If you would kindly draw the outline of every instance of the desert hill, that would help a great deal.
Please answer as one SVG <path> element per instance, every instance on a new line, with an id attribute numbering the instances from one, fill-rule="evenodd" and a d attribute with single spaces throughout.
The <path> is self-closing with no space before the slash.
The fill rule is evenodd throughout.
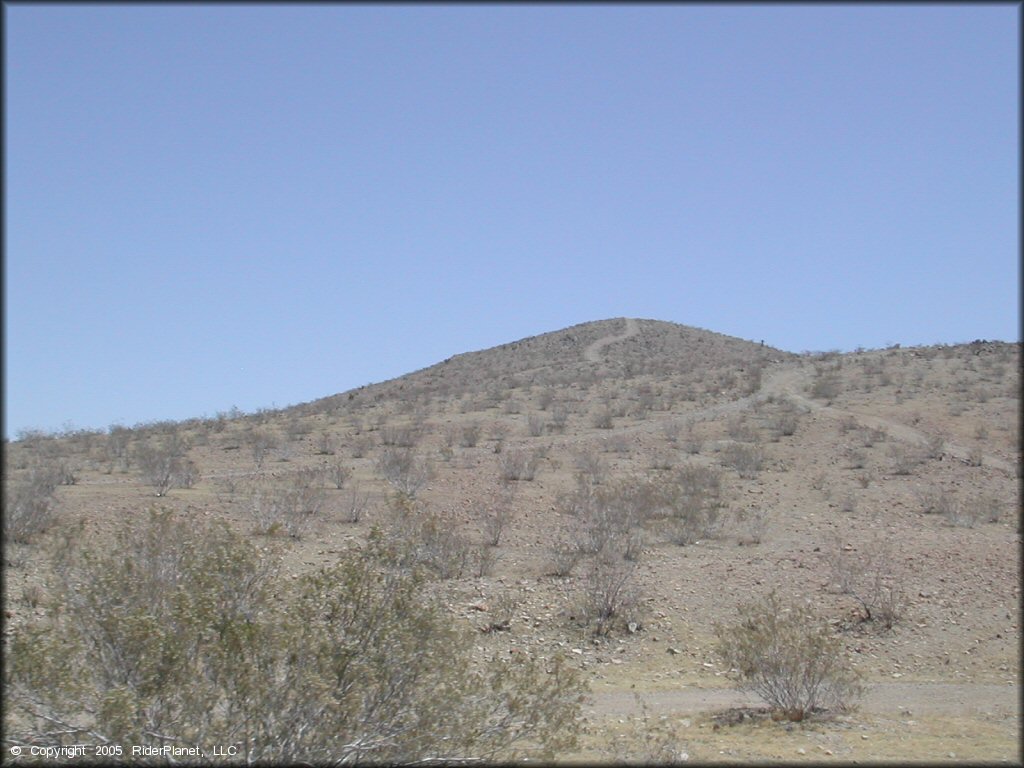
<path id="1" fill-rule="evenodd" d="M 695 328 L 652 320 L 615 317 L 455 357 L 402 377 L 276 411 L 28 438 L 5 446 L 5 633 L 42 619 L 53 596 L 54 547 L 74 520 L 84 520 L 83 538 L 107 542 L 123 522 L 157 506 L 187 517 L 224 520 L 259 547 L 280 547 L 287 580 L 338 561 L 376 526 L 413 546 L 453 624 L 472 632 L 477 662 L 565 655 L 590 685 L 583 743 L 573 757 L 596 762 L 626 755 L 661 762 L 636 717 L 638 693 L 674 750 L 701 761 L 803 760 L 1019 759 L 1020 609 L 1020 344 L 993 342 L 799 355 Z M 842 643 L 843 656 L 867 681 L 861 710 L 798 726 L 725 716 L 759 702 L 736 689 L 714 648 L 715 625 L 735 621 L 739 606 L 774 591 L 810 607 Z"/>
<path id="2" fill-rule="evenodd" d="M 484 350 L 459 354 L 424 369 L 387 381 L 308 403 L 305 410 L 329 409 L 348 399 L 459 397 L 474 393 L 530 386 L 562 387 L 610 379 L 632 379 L 645 376 L 683 376 L 697 382 L 722 377 L 728 379 L 769 362 L 797 358 L 793 354 L 752 342 L 697 328 L 657 320 L 631 319 L 617 318 L 579 324 L 561 330 L 530 337 Z"/>

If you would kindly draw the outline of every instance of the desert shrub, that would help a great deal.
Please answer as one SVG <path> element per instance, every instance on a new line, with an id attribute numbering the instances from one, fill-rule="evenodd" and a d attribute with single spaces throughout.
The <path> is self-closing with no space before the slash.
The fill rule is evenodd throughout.
<path id="1" fill-rule="evenodd" d="M 250 510 L 256 526 L 256 533 L 264 535 L 275 535 L 281 532 L 294 539 L 301 539 L 308 533 L 318 514 L 322 509 L 326 498 L 325 490 L 319 484 L 319 472 L 299 471 L 279 481 L 263 481 L 255 485 L 250 500 Z"/>
<path id="2" fill-rule="evenodd" d="M 661 471 L 671 470 L 675 465 L 675 457 L 672 452 L 665 450 L 661 450 L 654 453 L 650 460 L 650 469 Z"/>
<path id="3" fill-rule="evenodd" d="M 395 507 L 391 526 L 388 531 L 388 537 L 397 551 L 402 551 L 401 565 L 406 568 L 417 568 L 434 577 L 441 579 L 454 579 L 464 575 L 472 562 L 473 549 L 469 541 L 453 529 L 450 523 L 430 512 L 406 507 Z"/>
<path id="4" fill-rule="evenodd" d="M 350 442 L 350 452 L 352 457 L 357 459 L 366 457 L 373 449 L 375 445 L 375 440 L 370 434 L 356 434 Z"/>
<path id="5" fill-rule="evenodd" d="M 941 436 L 936 435 L 927 438 L 925 449 L 925 454 L 929 459 L 936 460 L 941 459 L 945 451 L 945 439 Z"/>
<path id="6" fill-rule="evenodd" d="M 677 445 L 682 429 L 682 425 L 679 421 L 673 420 L 662 422 L 662 431 L 667 441 L 672 445 Z"/>
<path id="7" fill-rule="evenodd" d="M 973 528 L 984 516 L 986 512 L 975 503 L 958 500 L 953 500 L 944 507 L 941 513 L 946 524 L 954 527 Z"/>
<path id="8" fill-rule="evenodd" d="M 767 531 L 769 516 L 768 511 L 763 508 L 744 509 L 738 510 L 734 513 L 737 530 L 737 541 L 741 546 L 750 545 L 758 545 L 762 542 Z"/>
<path id="9" fill-rule="evenodd" d="M 503 451 L 504 443 L 508 434 L 508 426 L 501 423 L 496 423 L 491 426 L 490 435 L 494 443 L 492 450 L 495 454 L 499 454 Z"/>
<path id="10" fill-rule="evenodd" d="M 473 662 L 471 637 L 453 625 L 442 603 L 428 592 L 418 571 L 400 567 L 401 556 L 378 535 L 334 565 L 286 582 L 273 579 L 278 565 L 224 527 L 156 513 L 94 552 L 73 541 L 61 555 L 60 587 L 43 620 L 13 629 L 5 670 L 5 738 L 16 744 L 39 746 L 121 744 L 129 754 L 132 746 L 219 744 L 238 746 L 238 762 L 277 764 L 451 763 L 552 756 L 575 746 L 583 686 L 560 657 L 496 663 Z"/>
<path id="11" fill-rule="evenodd" d="M 628 720 L 625 733 L 613 739 L 612 743 L 606 752 L 610 762 L 616 765 L 650 765 L 673 766 L 687 764 L 691 758 L 691 750 L 681 745 L 671 718 L 663 714 L 656 722 L 650 713 L 647 705 L 638 694 L 634 694 L 641 713 L 639 717 L 632 717 Z"/>
<path id="12" fill-rule="evenodd" d="M 550 389 L 542 389 L 537 396 L 537 402 L 538 408 L 542 411 L 547 411 L 554 399 L 554 392 Z"/>
<path id="13" fill-rule="evenodd" d="M 485 544 L 471 546 L 470 562 L 472 566 L 471 574 L 478 578 L 482 578 L 492 575 L 494 567 L 500 558 L 495 548 Z"/>
<path id="14" fill-rule="evenodd" d="M 66 462 L 62 461 L 57 464 L 56 469 L 59 485 L 72 486 L 77 484 L 78 478 L 73 467 Z"/>
<path id="15" fill-rule="evenodd" d="M 540 459 L 540 453 L 536 451 L 529 451 L 522 449 L 507 451 L 501 454 L 499 460 L 499 478 L 505 482 L 514 481 L 530 481 L 534 480 Z"/>
<path id="16" fill-rule="evenodd" d="M 428 461 L 416 455 L 412 448 L 399 448 L 387 447 L 382 452 L 377 462 L 377 470 L 394 489 L 399 494 L 410 499 L 415 498 L 417 494 L 426 484 L 433 475 L 433 469 Z"/>
<path id="17" fill-rule="evenodd" d="M 877 443 L 884 442 L 888 437 L 887 433 L 882 429 L 866 426 L 857 430 L 858 436 L 862 445 L 866 448 L 872 447 Z"/>
<path id="18" fill-rule="evenodd" d="M 978 497 L 971 502 L 972 505 L 978 518 L 988 523 L 998 523 L 1003 518 L 1005 506 L 1001 499 L 994 495 L 987 494 Z"/>
<path id="19" fill-rule="evenodd" d="M 613 413 L 610 407 L 606 406 L 602 406 L 592 414 L 591 423 L 594 428 L 603 429 L 611 429 L 613 426 Z"/>
<path id="20" fill-rule="evenodd" d="M 728 435 L 732 440 L 747 442 L 757 442 L 759 436 L 757 428 L 748 422 L 745 416 L 736 416 L 729 419 L 726 426 Z"/>
<path id="21" fill-rule="evenodd" d="M 285 425 L 285 434 L 288 440 L 294 442 L 309 434 L 312 430 L 311 424 L 297 415 L 293 415 L 286 420 Z"/>
<path id="22" fill-rule="evenodd" d="M 955 505 L 955 500 L 950 494 L 940 488 L 928 487 L 916 489 L 916 497 L 924 514 L 936 514 L 945 517 L 950 514 Z"/>
<path id="23" fill-rule="evenodd" d="M 136 448 L 135 459 L 145 481 L 154 488 L 158 497 L 163 496 L 172 488 L 190 488 L 199 480 L 199 471 L 195 464 L 181 453 L 183 448 L 177 445 L 169 444 L 153 445 L 149 443 L 143 443 Z"/>
<path id="24" fill-rule="evenodd" d="M 499 546 L 502 535 L 511 521 L 513 516 L 512 512 L 513 498 L 512 493 L 502 488 L 484 514 L 484 528 L 486 540 L 489 546 L 494 547 Z"/>
<path id="25" fill-rule="evenodd" d="M 699 436 L 694 431 L 692 424 L 689 424 L 686 429 L 680 446 L 683 452 L 692 455 L 700 454 L 702 448 L 703 442 Z"/>
<path id="26" fill-rule="evenodd" d="M 833 582 L 841 593 L 850 595 L 859 606 L 859 623 L 874 623 L 878 628 L 890 629 L 901 619 L 905 609 L 906 601 L 902 583 L 895 570 L 895 558 L 891 548 L 886 542 L 876 539 L 863 546 L 859 551 L 837 540 L 829 558 Z"/>
<path id="27" fill-rule="evenodd" d="M 630 486 L 627 481 L 605 486 L 595 486 L 582 476 L 578 476 L 576 489 L 573 493 L 560 495 L 556 506 L 564 513 L 574 518 L 571 536 L 573 543 L 582 554 L 589 555 L 625 549 L 628 545 L 629 530 L 642 522 L 643 511 L 638 506 L 635 498 L 630 496 Z"/>
<path id="28" fill-rule="evenodd" d="M 412 426 L 406 425 L 387 425 L 380 428 L 380 437 L 381 443 L 385 446 L 390 447 L 413 448 L 417 443 L 420 436 L 418 430 Z"/>
<path id="29" fill-rule="evenodd" d="M 866 467 L 867 463 L 867 457 L 864 451 L 858 448 L 851 446 L 847 446 L 843 451 L 844 466 L 848 469 L 862 469 Z"/>
<path id="30" fill-rule="evenodd" d="M 336 453 L 333 436 L 327 431 L 321 432 L 316 451 L 317 455 L 333 455 Z"/>
<path id="31" fill-rule="evenodd" d="M 324 476 L 338 489 L 342 489 L 344 485 L 351 475 L 351 471 L 344 465 L 339 462 L 335 462 L 324 467 Z"/>
<path id="32" fill-rule="evenodd" d="M 608 473 L 608 465 L 601 456 L 592 450 L 585 450 L 573 455 L 573 464 L 577 478 L 593 484 L 600 484 Z"/>
<path id="33" fill-rule="evenodd" d="M 736 470 L 741 478 L 748 479 L 756 478 L 763 466 L 764 460 L 764 454 L 759 446 L 740 443 L 732 443 L 726 447 L 723 453 L 723 462 L 728 466 Z"/>
<path id="34" fill-rule="evenodd" d="M 841 418 L 838 423 L 838 430 L 841 435 L 845 435 L 852 431 L 859 429 L 859 424 L 855 417 L 848 415 Z"/>
<path id="35" fill-rule="evenodd" d="M 528 416 L 527 423 L 528 434 L 533 437 L 537 437 L 543 435 L 547 422 L 544 417 L 537 413 L 532 413 Z"/>
<path id="36" fill-rule="evenodd" d="M 564 433 L 567 425 L 569 413 L 566 407 L 562 405 L 557 405 L 551 411 L 551 418 L 548 426 L 549 430 L 553 432 Z"/>
<path id="37" fill-rule="evenodd" d="M 224 501 L 229 497 L 236 493 L 241 483 L 240 477 L 231 473 L 226 474 L 213 478 L 213 484 L 219 500 Z"/>
<path id="38" fill-rule="evenodd" d="M 838 396 L 841 391 L 841 383 L 837 375 L 831 372 L 819 372 L 812 383 L 809 392 L 812 398 L 825 400 L 830 403 Z"/>
<path id="39" fill-rule="evenodd" d="M 460 433 L 461 437 L 459 443 L 461 447 L 471 448 L 476 447 L 481 435 L 481 429 L 478 423 L 473 422 L 462 426 Z"/>
<path id="40" fill-rule="evenodd" d="M 478 610 L 487 614 L 487 623 L 479 627 L 480 631 L 486 634 L 497 631 L 508 631 L 511 627 L 512 622 L 515 618 L 521 601 L 513 594 L 507 591 L 502 591 L 493 596 L 485 604 L 479 605 Z"/>
<path id="41" fill-rule="evenodd" d="M 630 454 L 632 447 L 629 435 L 619 432 L 609 435 L 603 442 L 605 452 L 623 454 Z"/>
<path id="42" fill-rule="evenodd" d="M 109 429 L 106 437 L 104 449 L 105 457 L 112 465 L 117 465 L 120 470 L 127 471 L 130 467 L 132 459 L 130 447 L 133 436 L 133 430 L 120 425 L 112 425 Z"/>
<path id="43" fill-rule="evenodd" d="M 557 542 L 551 547 L 549 563 L 549 574 L 561 578 L 569 576 L 585 554 L 574 540 Z"/>
<path id="44" fill-rule="evenodd" d="M 721 528 L 720 511 L 724 506 L 720 473 L 712 468 L 693 465 L 684 467 L 674 473 L 669 480 L 659 486 L 660 503 L 671 511 L 669 531 L 670 540 L 679 545 L 688 545 L 706 538 L 712 538 L 718 534 Z"/>
<path id="45" fill-rule="evenodd" d="M 622 555 L 625 560 L 632 562 L 638 562 L 642 557 L 647 545 L 647 535 L 643 529 L 637 528 L 629 531 L 623 539 L 622 550 Z"/>
<path id="46" fill-rule="evenodd" d="M 273 451 L 279 447 L 279 440 L 271 433 L 261 429 L 249 429 L 245 435 L 245 440 L 249 447 L 254 464 L 257 470 L 261 469 L 267 457 Z"/>
<path id="47" fill-rule="evenodd" d="M 913 474 L 914 470 L 923 462 L 923 456 L 920 450 L 910 446 L 902 445 L 894 445 L 890 447 L 889 454 L 893 474 L 903 476 Z"/>
<path id="48" fill-rule="evenodd" d="M 582 582 L 582 591 L 579 598 L 579 611 L 583 620 L 592 627 L 596 635 L 607 635 L 619 623 L 625 623 L 634 618 L 633 613 L 639 600 L 639 593 L 635 578 L 636 565 L 621 558 L 607 555 L 595 559 L 590 568 L 586 578 Z"/>
<path id="49" fill-rule="evenodd" d="M 17 478 L 5 479 L 4 486 L 3 530 L 5 539 L 9 542 L 20 544 L 30 543 L 35 537 L 46 532 L 54 523 L 55 515 L 53 495 L 60 480 L 59 474 L 52 466 L 36 465 L 29 469 L 25 475 Z"/>
<path id="50" fill-rule="evenodd" d="M 369 506 L 370 500 L 370 494 L 363 491 L 358 485 L 349 489 L 340 506 L 340 517 L 343 522 L 352 523 L 358 523 L 362 518 Z"/>
<path id="51" fill-rule="evenodd" d="M 777 411 L 769 417 L 768 426 L 773 437 L 776 441 L 783 436 L 793 436 L 799 427 L 800 412 L 797 406 L 789 400 L 784 400 L 778 404 Z"/>
<path id="52" fill-rule="evenodd" d="M 716 651 L 743 688 L 755 692 L 775 711 L 792 720 L 802 720 L 820 710 L 847 710 L 861 693 L 858 677 L 847 661 L 842 643 L 832 635 L 827 625 L 819 621 L 806 604 L 785 605 L 774 591 L 765 598 L 741 606 L 737 623 L 728 625 L 716 624 Z"/>

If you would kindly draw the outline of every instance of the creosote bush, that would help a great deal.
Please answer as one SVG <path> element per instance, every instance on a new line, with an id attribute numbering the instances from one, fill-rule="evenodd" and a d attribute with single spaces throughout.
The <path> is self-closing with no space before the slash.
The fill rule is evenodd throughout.
<path id="1" fill-rule="evenodd" d="M 871 623 L 880 629 L 891 629 L 902 617 L 906 608 L 904 585 L 895 570 L 896 559 L 890 545 L 883 540 L 875 539 L 863 546 L 860 551 L 842 543 L 841 537 L 836 542 L 829 557 L 833 582 L 840 593 L 850 595 L 857 602 L 859 610 L 858 622 L 862 624 Z"/>
<path id="2" fill-rule="evenodd" d="M 155 489 L 157 497 L 164 496 L 172 488 L 192 488 L 199 479 L 199 471 L 195 464 L 184 456 L 185 447 L 176 440 L 171 440 L 164 444 L 157 445 L 146 443 L 139 445 L 136 451 L 135 458 L 145 481 Z"/>
<path id="3" fill-rule="evenodd" d="M 419 456 L 409 447 L 401 448 L 386 447 L 377 461 L 377 470 L 399 495 L 413 500 L 419 491 L 423 488 L 433 475 L 433 469 L 429 461 Z"/>
<path id="4" fill-rule="evenodd" d="M 831 633 L 827 625 L 818 620 L 806 604 L 785 605 L 774 591 L 765 598 L 740 607 L 738 622 L 730 625 L 716 625 L 716 651 L 744 689 L 757 693 L 774 711 L 791 720 L 802 720 L 820 710 L 847 711 L 861 692 L 858 676 L 846 660 L 842 643 Z"/>
<path id="5" fill-rule="evenodd" d="M 561 755 L 575 745 L 583 689 L 578 677 L 560 658 L 473 662 L 469 635 L 452 623 L 442 604 L 428 593 L 418 567 L 401 567 L 402 553 L 375 532 L 364 547 L 349 552 L 336 564 L 285 582 L 275 578 L 279 560 L 226 528 L 160 511 L 122 530 L 115 541 L 91 550 L 73 532 L 60 543 L 56 583 L 45 619 L 13 629 L 5 667 L 5 732 L 8 745 L 39 746 L 121 744 L 128 762 L 131 746 L 234 745 L 238 762 L 334 764 L 359 763 L 467 762 Z"/>
<path id="6" fill-rule="evenodd" d="M 595 559 L 583 584 L 579 607 L 583 619 L 593 627 L 593 631 L 598 635 L 606 635 L 618 624 L 625 624 L 634 618 L 632 614 L 639 599 L 639 593 L 635 578 L 636 564 L 606 553 Z"/>
<path id="7" fill-rule="evenodd" d="M 529 451 L 521 449 L 504 452 L 499 459 L 499 478 L 503 481 L 530 481 L 534 480 L 541 457 L 541 453 L 537 450 Z"/>
<path id="8" fill-rule="evenodd" d="M 59 472 L 53 467 L 45 465 L 34 465 L 22 477 L 5 479 L 4 488 L 3 531 L 6 541 L 21 544 L 28 543 L 37 536 L 45 532 L 53 525 L 55 518 L 53 499 L 54 492 L 60 481 Z"/>

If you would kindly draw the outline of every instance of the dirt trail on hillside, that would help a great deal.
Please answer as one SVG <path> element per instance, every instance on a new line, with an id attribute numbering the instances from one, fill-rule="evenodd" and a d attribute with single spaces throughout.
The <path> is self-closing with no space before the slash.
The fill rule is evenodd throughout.
<path id="1" fill-rule="evenodd" d="M 758 394 L 758 397 L 783 396 L 803 407 L 836 418 L 852 417 L 860 424 L 884 431 L 890 436 L 899 440 L 923 446 L 927 444 L 928 438 L 925 434 L 909 426 L 873 415 L 828 406 L 806 397 L 803 393 L 809 380 L 809 372 L 804 368 L 790 368 L 776 372 L 766 380 Z M 1012 475 L 1015 468 L 1004 460 L 986 454 L 982 458 L 983 465 L 1004 471 Z M 968 448 L 947 442 L 942 446 L 945 453 L 961 461 L 967 461 L 970 453 Z"/>
<path id="2" fill-rule="evenodd" d="M 862 425 L 881 430 L 893 438 L 913 444 L 924 446 L 928 441 L 927 435 L 907 425 L 870 414 L 828 406 L 804 396 L 811 372 L 806 368 L 789 365 L 765 375 L 758 391 L 745 397 L 704 407 L 673 419 L 683 425 L 739 413 L 759 402 L 774 397 L 784 397 L 806 409 L 838 419 L 851 417 Z M 626 319 L 627 328 L 623 334 L 606 336 L 587 347 L 584 354 L 590 362 L 600 362 L 600 350 L 607 345 L 634 335 L 640 331 L 634 319 Z M 1013 475 L 1016 471 L 1014 466 L 998 457 L 985 454 L 981 464 Z M 967 462 L 970 449 L 946 441 L 943 449 L 948 456 Z M 652 431 L 663 426 L 664 421 L 656 420 L 615 431 L 622 434 Z M 578 438 L 563 438 L 555 443 L 578 442 Z"/>
<path id="3" fill-rule="evenodd" d="M 584 358 L 589 362 L 596 363 L 601 362 L 601 350 L 605 347 L 615 342 L 624 340 L 636 335 L 640 332 L 639 326 L 637 322 L 634 318 L 625 318 L 626 327 L 624 332 L 620 334 L 614 334 L 603 337 L 589 345 L 584 351 Z"/>
<path id="4" fill-rule="evenodd" d="M 861 711 L 877 714 L 970 716 L 983 715 L 999 718 L 1020 717 L 1020 691 L 1016 685 L 1004 685 L 960 683 L 880 683 L 865 686 L 865 693 L 858 703 Z M 643 692 L 640 696 L 654 715 L 670 712 L 695 713 L 727 709 L 735 707 L 761 707 L 766 703 L 753 693 L 727 688 L 704 689 L 683 687 L 677 690 Z M 601 717 L 634 715 L 641 713 L 632 690 L 592 694 L 585 706 L 593 715 Z"/>

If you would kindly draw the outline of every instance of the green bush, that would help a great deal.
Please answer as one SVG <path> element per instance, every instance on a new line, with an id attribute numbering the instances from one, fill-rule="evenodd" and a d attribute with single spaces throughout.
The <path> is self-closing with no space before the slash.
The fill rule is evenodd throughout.
<path id="1" fill-rule="evenodd" d="M 842 644 L 831 632 L 828 626 L 819 621 L 806 605 L 784 605 L 774 591 L 765 598 L 740 607 L 740 620 L 734 625 L 716 625 L 716 650 L 745 689 L 755 692 L 775 711 L 792 720 L 801 720 L 819 710 L 847 710 L 861 691 L 858 678 L 845 657 Z"/>
<path id="2" fill-rule="evenodd" d="M 287 582 L 276 579 L 278 560 L 223 526 L 159 512 L 127 528 L 101 551 L 82 547 L 80 534 L 69 530 L 58 551 L 56 598 L 44 619 L 13 629 L 5 671 L 5 727 L 7 744 L 54 746 L 70 741 L 87 745 L 121 744 L 130 760 L 131 746 L 234 747 L 236 762 L 309 763 L 452 761 L 549 755 L 575 746 L 582 689 L 577 677 L 560 659 L 473 663 L 469 638 L 427 591 L 419 571 L 396 566 L 403 558 L 379 534 L 335 565 Z"/>

